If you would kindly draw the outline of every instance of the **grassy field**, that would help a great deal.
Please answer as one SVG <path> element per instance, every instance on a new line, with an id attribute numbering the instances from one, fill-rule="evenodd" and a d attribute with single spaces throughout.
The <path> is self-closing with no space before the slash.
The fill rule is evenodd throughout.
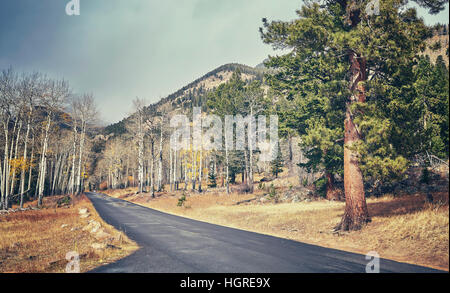
<path id="1" fill-rule="evenodd" d="M 123 234 L 104 222 L 98 215 L 89 199 L 84 196 L 73 200 L 72 204 L 62 207 L 57 207 L 57 200 L 62 197 L 50 197 L 44 199 L 44 208 L 40 210 L 32 210 L 0 215 L 0 273 L 8 273 L 64 272 L 67 264 L 66 253 L 76 251 L 80 258 L 80 271 L 85 272 L 96 267 L 122 258 L 130 254 L 138 248 L 136 244 Z M 87 229 L 83 230 L 87 225 L 89 220 L 99 222 L 104 232 L 112 237 L 107 240 L 108 246 L 104 249 L 94 249 L 91 244 L 105 244 L 105 240 L 100 241 Z M 78 211 L 84 208 L 88 209 L 89 217 L 81 218 Z"/>
<path id="2" fill-rule="evenodd" d="M 332 229 L 339 222 L 344 210 L 345 202 L 332 202 L 321 199 L 316 201 L 293 203 L 236 203 L 263 195 L 263 191 L 257 189 L 254 195 L 233 193 L 229 195 L 222 193 L 209 192 L 202 194 L 189 194 L 182 207 L 177 205 L 183 192 L 159 193 L 155 199 L 151 199 L 149 194 L 135 195 L 136 189 L 131 188 L 123 190 L 108 190 L 107 194 L 127 200 L 168 213 L 226 226 L 252 231 L 332 248 L 365 254 L 370 251 L 377 251 L 381 257 L 445 270 L 449 270 L 449 219 L 448 192 L 433 193 L 434 203 L 427 203 L 423 194 L 396 196 L 389 195 L 379 198 L 371 198 L 367 199 L 369 212 L 373 221 L 359 231 L 340 233 L 333 233 Z"/>

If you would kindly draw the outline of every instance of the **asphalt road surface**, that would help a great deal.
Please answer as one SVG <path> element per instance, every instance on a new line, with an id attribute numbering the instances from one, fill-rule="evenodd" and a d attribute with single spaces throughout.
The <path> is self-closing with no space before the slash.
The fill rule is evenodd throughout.
<path id="1" fill-rule="evenodd" d="M 99 273 L 332 273 L 336 272 L 343 273 L 365 273 L 367 263 L 372 260 L 366 260 L 366 256 L 265 235 L 221 226 L 193 220 L 168 214 L 98 193 L 87 193 L 100 215 L 106 222 L 123 231 L 141 247 L 138 251 L 129 256 L 118 261 L 95 269 L 90 272 Z M 430 273 L 439 271 L 424 267 L 387 260 L 380 259 L 380 272 L 419 273 Z"/>

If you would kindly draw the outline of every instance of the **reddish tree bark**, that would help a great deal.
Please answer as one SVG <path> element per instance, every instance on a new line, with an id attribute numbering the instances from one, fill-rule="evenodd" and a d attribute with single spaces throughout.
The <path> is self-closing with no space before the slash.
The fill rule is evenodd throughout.
<path id="1" fill-rule="evenodd" d="M 364 87 L 360 82 L 367 80 L 365 60 L 353 51 L 349 53 L 349 58 L 351 69 L 351 74 L 350 89 L 352 94 L 346 108 L 344 144 L 344 182 L 346 205 L 344 214 L 340 224 L 336 228 L 339 230 L 358 230 L 366 223 L 370 221 L 370 217 L 368 211 L 366 203 L 362 172 L 359 166 L 357 152 L 351 148 L 362 138 L 354 122 L 351 110 L 351 105 L 356 102 L 365 103 L 365 91 Z"/>

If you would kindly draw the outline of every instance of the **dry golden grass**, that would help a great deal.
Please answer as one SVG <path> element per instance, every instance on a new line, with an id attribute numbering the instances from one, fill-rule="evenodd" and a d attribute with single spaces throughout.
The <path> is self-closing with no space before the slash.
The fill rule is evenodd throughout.
<path id="1" fill-rule="evenodd" d="M 157 194 L 157 199 L 150 199 L 149 195 L 135 195 L 136 188 L 125 190 L 108 191 L 112 196 L 121 198 L 168 213 L 226 226 L 257 232 L 322 246 L 364 254 L 373 250 L 378 252 L 381 257 L 445 270 L 449 270 L 449 223 L 448 192 L 433 193 L 434 204 L 426 203 L 424 194 L 408 195 L 399 197 L 387 196 L 380 198 L 371 198 L 367 200 L 369 212 L 373 221 L 359 231 L 334 234 L 331 229 L 341 220 L 345 203 L 322 200 L 297 203 L 237 204 L 235 203 L 262 195 L 263 191 L 256 189 L 254 195 L 233 193 L 229 195 L 221 193 L 208 192 L 203 194 L 189 194 L 183 208 L 176 205 L 183 192 Z"/>
<path id="2" fill-rule="evenodd" d="M 68 262 L 65 258 L 67 252 L 76 251 L 80 257 L 80 270 L 84 272 L 106 263 L 112 262 L 128 255 L 137 249 L 137 245 L 123 234 L 104 222 L 98 215 L 89 199 L 83 196 L 74 200 L 73 204 L 66 207 L 56 208 L 56 200 L 61 197 L 44 198 L 44 209 L 12 213 L 8 215 L 0 215 L 0 272 L 25 272 L 29 273 L 42 272 L 64 272 Z M 82 228 L 87 225 L 88 219 L 98 221 L 106 232 L 113 236 L 112 247 L 102 250 L 94 250 L 90 244 L 100 242 L 93 237 L 89 231 L 83 231 Z M 78 208 L 87 208 L 90 214 L 89 218 L 83 220 L 79 216 Z"/>

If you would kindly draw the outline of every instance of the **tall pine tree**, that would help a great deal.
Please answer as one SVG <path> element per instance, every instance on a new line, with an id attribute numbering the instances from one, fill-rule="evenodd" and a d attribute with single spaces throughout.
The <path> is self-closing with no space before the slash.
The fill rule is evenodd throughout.
<path id="1" fill-rule="evenodd" d="M 329 0 L 308 2 L 297 13 L 300 18 L 289 22 L 263 20 L 261 31 L 263 41 L 277 49 L 289 49 L 290 53 L 269 59 L 267 66 L 276 69 L 276 73 L 269 77 L 269 85 L 295 103 L 300 112 L 297 127 L 305 143 L 310 145 L 310 158 L 315 158 L 314 165 L 322 164 L 330 172 L 339 172 L 341 153 L 343 151 L 343 168 L 346 205 L 343 217 L 336 229 L 347 230 L 359 229 L 370 220 L 365 198 L 364 176 L 378 178 L 393 176 L 404 171 L 407 166 L 406 156 L 414 152 L 410 146 L 404 148 L 402 139 L 418 140 L 412 128 L 404 128 L 409 124 L 415 126 L 416 121 L 410 107 L 413 91 L 411 86 L 414 76 L 412 69 L 419 51 L 425 48 L 424 40 L 429 36 L 430 31 L 417 16 L 415 9 L 406 7 L 408 0 L 388 0 L 371 3 L 379 6 L 379 14 L 367 8 L 370 0 Z M 430 14 L 442 10 L 445 0 L 419 0 L 417 4 L 430 8 Z"/>
<path id="2" fill-rule="evenodd" d="M 276 153 L 274 155 L 274 160 L 272 160 L 271 165 L 271 170 L 273 175 L 277 178 L 278 178 L 278 174 L 282 172 L 283 171 L 282 166 L 283 168 L 283 160 L 281 150 L 279 145 L 278 143 L 276 149 Z"/>

